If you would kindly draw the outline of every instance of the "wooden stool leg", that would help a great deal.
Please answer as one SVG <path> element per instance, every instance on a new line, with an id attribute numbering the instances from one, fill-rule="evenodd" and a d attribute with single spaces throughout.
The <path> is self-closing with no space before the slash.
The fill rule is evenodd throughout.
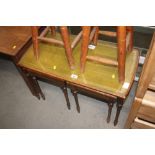
<path id="1" fill-rule="evenodd" d="M 37 26 L 33 26 L 31 27 L 32 33 L 32 39 L 34 51 L 34 55 L 38 61 L 39 55 L 39 51 L 38 38 L 38 30 Z"/>
<path id="2" fill-rule="evenodd" d="M 65 86 L 61 87 L 61 88 L 64 94 L 66 100 L 67 106 L 67 107 L 70 111 L 71 108 L 69 99 L 68 95 L 67 88 L 68 87 Z"/>
<path id="3" fill-rule="evenodd" d="M 84 26 L 82 27 L 83 31 L 82 42 L 81 53 L 80 66 L 82 74 L 83 73 L 85 68 L 86 58 L 88 50 L 89 40 L 90 33 L 91 27 L 89 26 Z"/>
<path id="4" fill-rule="evenodd" d="M 97 44 L 99 33 L 99 27 L 98 26 L 94 26 L 96 27 L 96 31 L 93 39 L 93 43 L 96 47 L 97 45 Z"/>
<path id="5" fill-rule="evenodd" d="M 78 112 L 79 114 L 80 112 L 80 106 L 78 100 L 77 91 L 75 90 L 71 90 L 72 93 L 74 97 L 76 104 L 76 108 Z"/>
<path id="6" fill-rule="evenodd" d="M 56 36 L 56 27 L 54 26 L 50 26 L 51 31 L 51 35 L 54 36 Z"/>
<path id="7" fill-rule="evenodd" d="M 109 123 L 110 122 L 111 114 L 114 103 L 108 103 L 108 108 L 109 106 L 108 110 L 107 123 Z"/>
<path id="8" fill-rule="evenodd" d="M 60 28 L 61 34 L 64 44 L 64 49 L 65 47 L 66 54 L 70 68 L 73 69 L 74 69 L 74 61 L 73 57 L 72 52 L 70 41 L 68 29 L 66 26 L 61 26 Z"/>
<path id="9" fill-rule="evenodd" d="M 118 26 L 117 28 L 117 32 L 118 48 L 118 68 L 119 82 L 122 83 L 124 82 L 125 78 L 125 65 L 126 49 L 126 27 L 124 26 Z"/>
<path id="10" fill-rule="evenodd" d="M 120 112 L 122 108 L 124 103 L 124 99 L 120 98 L 118 98 L 117 100 L 116 107 L 117 105 L 117 110 L 114 122 L 114 126 L 116 126 L 118 122 L 118 117 L 119 119 Z"/>
<path id="11" fill-rule="evenodd" d="M 133 28 L 132 26 L 127 26 L 127 32 L 130 33 L 130 38 L 129 45 L 129 49 L 128 49 L 130 53 L 132 51 L 133 47 L 133 37 L 134 33 Z"/>

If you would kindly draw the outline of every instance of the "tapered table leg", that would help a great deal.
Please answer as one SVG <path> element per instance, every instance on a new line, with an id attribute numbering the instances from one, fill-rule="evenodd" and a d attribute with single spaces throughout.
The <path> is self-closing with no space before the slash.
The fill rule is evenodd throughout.
<path id="1" fill-rule="evenodd" d="M 112 110 L 114 103 L 108 103 L 108 110 L 107 123 L 111 122 L 110 121 Z"/>
<path id="2" fill-rule="evenodd" d="M 34 51 L 33 49 L 34 53 L 34 55 L 38 61 L 39 55 L 39 51 L 38 38 L 38 30 L 37 26 L 33 26 L 31 27 L 32 33 L 32 39 Z"/>
<path id="3" fill-rule="evenodd" d="M 91 27 L 89 26 L 84 26 L 83 25 L 82 30 L 83 28 L 82 39 L 81 54 L 80 63 L 81 72 L 83 73 L 85 68 L 86 58 L 88 50 L 89 40 L 90 33 Z"/>
<path id="4" fill-rule="evenodd" d="M 118 65 L 119 81 L 121 83 L 123 83 L 125 79 L 125 65 L 126 49 L 126 26 L 118 26 L 117 28 L 117 32 L 118 48 Z"/>
<path id="5" fill-rule="evenodd" d="M 67 106 L 67 107 L 70 111 L 71 108 L 69 99 L 68 94 L 67 88 L 68 87 L 65 86 L 61 87 L 61 88 L 64 94 L 66 100 Z"/>
<path id="6" fill-rule="evenodd" d="M 118 98 L 117 100 L 116 107 L 117 105 L 117 110 L 114 122 L 114 126 L 116 126 L 118 122 L 118 117 L 119 119 L 120 112 L 122 108 L 124 103 L 124 99 L 120 98 Z"/>
<path id="7" fill-rule="evenodd" d="M 42 91 L 36 78 L 37 77 L 33 77 L 33 80 L 35 84 L 36 89 L 41 96 L 43 100 L 45 100 L 45 96 Z"/>
<path id="8" fill-rule="evenodd" d="M 37 97 L 38 99 L 38 95 L 34 86 L 32 82 L 28 77 L 26 73 L 19 67 L 15 64 L 16 67 L 20 74 L 23 78 L 23 79 L 28 87 L 32 94 L 33 95 Z"/>
<path id="9" fill-rule="evenodd" d="M 40 101 L 40 96 L 36 88 L 35 84 L 33 80 L 30 76 L 29 73 L 25 72 L 25 71 L 18 67 L 17 68 L 22 76 L 28 87 L 33 95 L 36 96 Z"/>
<path id="10" fill-rule="evenodd" d="M 72 93 L 74 97 L 76 105 L 76 110 L 77 108 L 78 113 L 80 113 L 80 107 L 78 99 L 77 92 L 76 90 L 71 90 Z"/>
<path id="11" fill-rule="evenodd" d="M 67 26 L 60 26 L 61 35 L 64 43 L 64 46 L 67 58 L 70 68 L 73 69 L 75 68 L 74 63 L 74 61 L 72 53 L 71 45 L 70 41 L 69 34 Z"/>

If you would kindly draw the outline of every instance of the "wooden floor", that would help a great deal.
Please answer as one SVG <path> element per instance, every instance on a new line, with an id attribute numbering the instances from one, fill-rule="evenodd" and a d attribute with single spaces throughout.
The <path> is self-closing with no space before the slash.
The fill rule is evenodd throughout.
<path id="1" fill-rule="evenodd" d="M 40 57 L 38 61 L 35 58 L 33 54 L 33 47 L 31 46 L 22 58 L 19 63 L 20 66 L 23 66 L 27 68 L 31 68 L 33 70 L 37 70 L 38 72 L 42 72 L 49 75 L 54 76 L 65 79 L 65 80 L 69 81 L 100 91 L 124 98 L 126 98 L 127 94 L 128 94 L 134 78 L 138 63 L 139 54 L 138 50 L 134 49 L 131 53 L 127 53 L 126 62 L 125 82 L 122 86 L 118 81 L 118 71 L 116 67 L 104 66 L 106 65 L 98 64 L 93 62 L 87 61 L 85 71 L 82 75 L 80 72 L 80 64 L 79 64 L 81 48 L 80 49 L 80 44 L 74 49 L 73 54 L 75 61 L 76 65 L 76 69 L 74 70 L 70 70 L 67 61 L 65 54 L 64 48 L 45 43 L 40 43 Z M 116 45 L 108 42 L 99 41 L 97 47 L 93 50 L 89 50 L 89 55 L 98 55 L 111 58 L 116 60 L 117 58 L 117 49 Z M 74 76 L 78 76 L 75 79 Z M 59 34 L 58 37 L 59 39 Z"/>

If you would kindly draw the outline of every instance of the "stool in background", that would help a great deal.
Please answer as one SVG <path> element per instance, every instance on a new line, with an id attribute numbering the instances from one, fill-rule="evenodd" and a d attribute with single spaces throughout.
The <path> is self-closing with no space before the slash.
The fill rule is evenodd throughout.
<path id="1" fill-rule="evenodd" d="M 39 41 L 47 42 L 50 43 L 61 46 L 65 48 L 65 51 L 69 66 L 72 69 L 74 69 L 74 61 L 72 53 L 73 50 L 80 40 L 82 36 L 82 31 L 76 36 L 72 43 L 71 43 L 69 34 L 67 26 L 60 26 L 60 31 L 62 39 L 63 40 L 54 39 L 55 34 L 56 36 L 56 27 L 54 26 L 49 26 L 44 29 L 40 35 L 38 35 L 38 27 L 36 26 L 32 26 L 32 38 L 33 42 L 34 54 L 37 60 L 39 57 Z M 47 34 L 49 30 L 51 30 L 51 34 L 53 37 L 53 38 L 46 37 Z"/>
<path id="2" fill-rule="evenodd" d="M 124 82 L 125 78 L 125 65 L 126 51 L 132 51 L 133 47 L 133 28 L 130 26 L 117 26 L 117 32 L 103 31 L 99 31 L 99 27 L 98 26 L 94 26 L 92 31 L 95 31 L 95 33 L 90 33 L 91 31 L 91 26 L 84 26 L 83 29 L 83 37 L 81 53 L 81 65 L 80 63 L 81 68 L 81 72 L 84 72 L 86 60 L 96 61 L 97 62 L 108 65 L 118 67 L 118 74 L 119 82 L 122 83 Z M 117 37 L 117 43 L 118 51 L 117 56 L 118 54 L 117 61 L 113 60 L 99 56 L 87 56 L 88 48 L 89 43 L 91 43 L 91 38 L 94 45 L 97 45 L 98 38 L 99 34 L 106 35 L 112 37 Z"/>

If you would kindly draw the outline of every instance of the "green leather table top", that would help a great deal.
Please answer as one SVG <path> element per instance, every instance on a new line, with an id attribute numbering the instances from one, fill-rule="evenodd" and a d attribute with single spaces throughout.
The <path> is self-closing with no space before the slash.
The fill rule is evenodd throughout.
<path id="1" fill-rule="evenodd" d="M 21 59 L 19 63 L 19 67 L 20 66 L 31 69 L 31 70 L 36 71 L 47 74 L 52 77 L 58 77 L 72 83 L 79 84 L 83 86 L 88 87 L 92 89 L 124 98 L 128 95 L 131 86 L 133 82 L 138 63 L 139 56 L 139 52 L 136 48 L 132 52 L 128 52 L 126 56 L 126 63 L 125 80 L 124 84 L 120 84 L 118 81 L 118 71 L 117 67 L 106 66 L 102 64 L 100 64 L 90 61 L 87 60 L 85 70 L 86 71 L 82 74 L 80 71 L 80 61 L 81 43 L 79 43 L 77 47 L 73 50 L 73 54 L 75 62 L 76 67 L 75 70 L 70 70 L 66 57 L 64 48 L 63 47 L 59 47 L 46 43 L 42 43 L 42 41 L 39 45 L 40 55 L 39 60 L 36 60 L 33 53 L 33 46 L 30 46 L 26 53 L 24 55 Z M 98 55 L 110 58 L 116 60 L 117 58 L 117 48 L 115 44 L 107 42 L 99 41 L 97 47 L 93 50 L 89 49 L 88 55 Z"/>

